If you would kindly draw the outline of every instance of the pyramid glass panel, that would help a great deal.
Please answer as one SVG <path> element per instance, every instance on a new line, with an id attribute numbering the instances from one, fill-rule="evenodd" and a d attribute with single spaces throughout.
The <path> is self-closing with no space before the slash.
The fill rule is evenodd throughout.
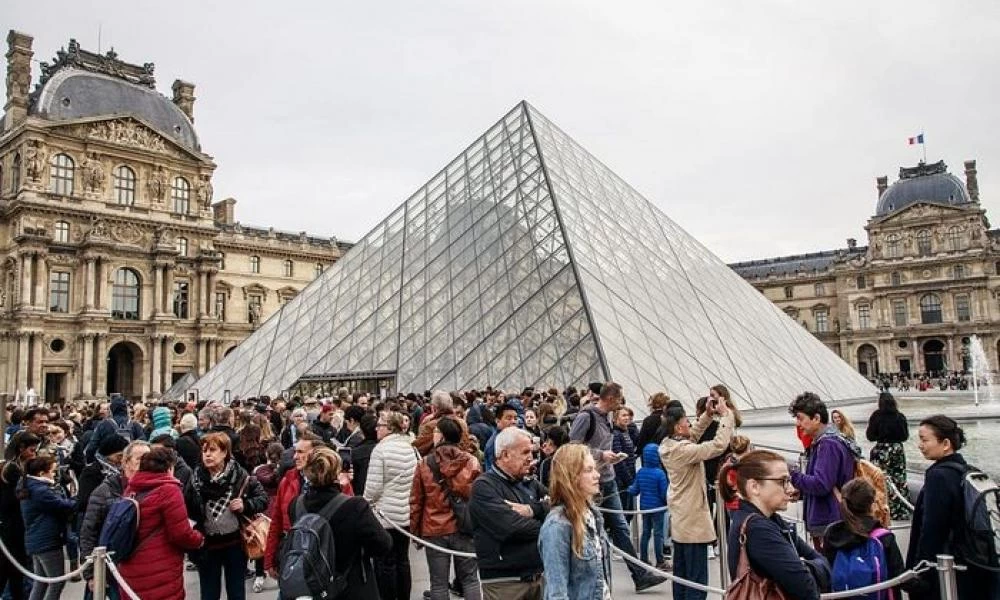
<path id="1" fill-rule="evenodd" d="M 867 381 L 767 300 L 670 219 L 527 103 L 521 103 L 451 162 L 194 385 L 205 398 L 220 398 L 226 389 L 238 397 L 278 393 L 303 381 L 342 381 L 389 375 L 398 391 L 493 386 L 503 387 L 584 385 L 593 380 L 615 379 L 624 385 L 627 401 L 642 415 L 648 394 L 664 390 L 689 405 L 713 384 L 724 383 L 743 408 L 784 405 L 796 394 L 809 389 L 832 401 L 871 397 L 876 393 Z"/>

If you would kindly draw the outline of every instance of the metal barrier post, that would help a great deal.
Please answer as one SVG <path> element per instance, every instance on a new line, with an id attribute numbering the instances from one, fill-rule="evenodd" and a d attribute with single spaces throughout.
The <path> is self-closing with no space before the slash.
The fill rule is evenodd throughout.
<path id="1" fill-rule="evenodd" d="M 720 494 L 716 491 L 715 513 L 716 519 L 716 529 L 718 533 L 718 555 L 717 557 L 719 565 L 721 587 L 728 589 L 730 583 L 730 579 L 728 567 L 728 534 L 727 527 L 726 510 Z"/>
<path id="2" fill-rule="evenodd" d="M 95 548 L 92 555 L 94 559 L 93 570 L 93 600 L 106 600 L 106 588 L 107 584 L 106 571 L 107 552 L 104 546 Z"/>
<path id="3" fill-rule="evenodd" d="M 640 541 L 640 522 L 642 519 L 642 515 L 638 514 L 633 514 L 630 524 L 630 530 L 633 547 L 637 550 L 637 555 L 639 555 Z"/>
<path id="4" fill-rule="evenodd" d="M 953 556 L 947 555 L 937 555 L 936 560 L 940 590 L 940 597 L 944 600 L 958 600 L 955 562 Z"/>

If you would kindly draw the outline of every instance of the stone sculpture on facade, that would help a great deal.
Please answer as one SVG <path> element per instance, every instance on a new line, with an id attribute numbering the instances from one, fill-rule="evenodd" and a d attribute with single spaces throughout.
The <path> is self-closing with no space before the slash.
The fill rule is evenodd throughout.
<path id="1" fill-rule="evenodd" d="M 157 204 L 162 203 L 167 184 L 166 177 L 162 167 L 157 167 L 152 173 L 147 183 L 147 187 L 152 201 Z"/>
<path id="2" fill-rule="evenodd" d="M 96 153 L 91 153 L 83 164 L 84 182 L 86 189 L 100 193 L 103 189 L 106 178 L 106 174 L 102 165 Z"/>
<path id="3" fill-rule="evenodd" d="M 210 209 L 212 198 L 214 192 L 213 187 L 208 176 L 202 176 L 197 189 L 198 198 L 201 205 L 205 210 Z"/>
<path id="4" fill-rule="evenodd" d="M 45 151 L 37 141 L 31 141 L 26 145 L 23 163 L 27 179 L 36 182 L 40 179 L 43 169 L 45 157 Z"/>

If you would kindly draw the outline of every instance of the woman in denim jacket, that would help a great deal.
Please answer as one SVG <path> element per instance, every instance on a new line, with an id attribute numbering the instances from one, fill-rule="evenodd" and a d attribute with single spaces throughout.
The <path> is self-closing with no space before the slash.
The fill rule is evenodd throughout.
<path id="1" fill-rule="evenodd" d="M 553 507 L 541 528 L 539 536 L 539 548 L 545 572 L 544 598 L 548 600 L 601 600 L 610 597 L 610 553 L 603 533 L 603 519 L 594 508 L 592 500 L 599 491 L 600 477 L 594 460 L 586 446 L 579 443 L 570 443 L 560 448 L 553 456 L 550 493 Z"/>

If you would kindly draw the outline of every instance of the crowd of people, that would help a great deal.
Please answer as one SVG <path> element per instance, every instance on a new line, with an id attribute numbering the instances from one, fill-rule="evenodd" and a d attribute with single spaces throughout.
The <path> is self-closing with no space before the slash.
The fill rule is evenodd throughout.
<path id="1" fill-rule="evenodd" d="M 245 599 L 247 578 L 253 591 L 292 600 L 304 584 L 312 591 L 321 572 L 328 598 L 407 600 L 412 596 L 411 544 L 424 553 L 431 586 L 422 597 L 441 600 L 458 593 L 468 600 L 610 598 L 611 557 L 621 552 L 637 592 L 665 583 L 667 573 L 704 585 L 721 536 L 729 541 L 728 568 L 738 586 L 749 570 L 771 582 L 789 598 L 813 599 L 843 582 L 844 557 L 877 538 L 887 579 L 947 551 L 958 554 L 963 511 L 964 433 L 954 420 L 940 414 L 921 421 L 919 449 L 932 464 L 915 504 L 912 533 L 905 553 L 877 514 L 877 484 L 857 474 L 862 455 L 851 420 L 808 391 L 795 398 L 788 407 L 805 452 L 803 469 L 739 434 L 741 412 L 724 385 L 714 385 L 689 414 L 683 403 L 661 392 L 648 398 L 649 415 L 637 424 L 618 384 L 606 381 L 583 389 L 436 391 L 384 399 L 343 389 L 329 398 L 257 398 L 220 402 L 183 402 L 152 406 L 115 397 L 108 403 L 7 409 L 6 457 L 0 475 L 0 541 L 15 561 L 44 577 L 57 577 L 77 568 L 129 512 L 122 502 L 135 505 L 136 545 L 113 559 L 125 583 L 143 600 L 185 598 L 183 571 L 197 571 L 201 599 Z M 906 490 L 907 421 L 891 395 L 883 392 L 864 432 L 873 445 L 869 458 L 899 490 Z M 60 599 L 64 584 L 32 581 L 0 554 L 0 587 L 10 599 Z M 958 577 L 960 598 L 991 597 L 994 576 L 970 564 Z M 932 570 L 898 587 L 917 599 L 938 597 L 936 574 Z M 781 513 L 794 501 L 802 501 L 806 540 Z M 702 600 L 707 594 L 674 580 L 673 598 Z M 641 547 L 633 547 L 628 521 L 641 513 Z M 892 519 L 910 518 L 908 503 L 892 498 Z M 89 565 L 81 571 L 89 598 L 94 590 L 94 569 Z M 112 598 L 126 597 L 112 578 L 105 592 Z M 715 511 L 726 514 L 722 532 Z"/>

